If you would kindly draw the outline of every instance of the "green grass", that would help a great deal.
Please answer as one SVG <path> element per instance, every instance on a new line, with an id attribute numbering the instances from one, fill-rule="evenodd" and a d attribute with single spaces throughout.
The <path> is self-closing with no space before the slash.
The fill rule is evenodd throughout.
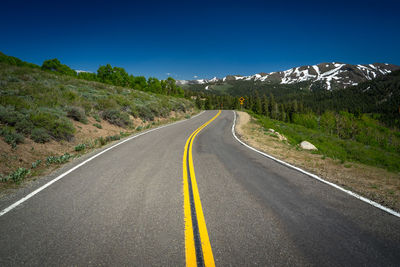
<path id="1" fill-rule="evenodd" d="M 100 117 L 120 127 L 129 128 L 133 126 L 130 116 L 136 117 L 150 122 L 156 117 L 167 117 L 171 111 L 186 111 L 195 107 L 190 100 L 145 92 L 117 86 L 83 80 L 64 75 L 57 75 L 34 68 L 16 66 L 0 63 L 0 131 L 4 140 L 14 147 L 20 142 L 23 142 L 23 137 L 31 137 L 35 142 L 44 143 L 51 139 L 60 140 L 72 140 L 76 131 L 70 119 L 84 123 L 88 122 L 87 116 L 95 118 L 97 122 L 101 121 Z"/>
<path id="2" fill-rule="evenodd" d="M 356 140 L 348 139 L 342 139 L 318 129 L 311 129 L 301 125 L 274 120 L 269 118 L 251 113 L 251 115 L 257 118 L 257 122 L 263 127 L 266 132 L 270 128 L 271 128 L 285 135 L 291 145 L 296 146 L 302 141 L 306 140 L 315 145 L 318 149 L 317 153 L 330 158 L 337 159 L 342 163 L 347 162 L 357 162 L 386 169 L 393 172 L 400 172 L 400 154 L 395 149 L 378 144 L 372 143 L 370 146 Z"/>

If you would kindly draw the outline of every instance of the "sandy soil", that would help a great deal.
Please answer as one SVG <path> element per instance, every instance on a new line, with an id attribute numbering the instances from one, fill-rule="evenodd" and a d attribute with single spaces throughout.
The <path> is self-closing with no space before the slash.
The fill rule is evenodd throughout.
<path id="1" fill-rule="evenodd" d="M 400 211 L 400 174 L 387 171 L 383 169 L 356 163 L 350 162 L 341 163 L 340 161 L 329 158 L 307 151 L 302 150 L 267 134 L 265 130 L 248 114 L 244 112 L 238 112 L 238 119 L 236 127 L 236 132 L 244 142 L 264 152 L 315 174 L 327 180 L 391 208 Z"/>

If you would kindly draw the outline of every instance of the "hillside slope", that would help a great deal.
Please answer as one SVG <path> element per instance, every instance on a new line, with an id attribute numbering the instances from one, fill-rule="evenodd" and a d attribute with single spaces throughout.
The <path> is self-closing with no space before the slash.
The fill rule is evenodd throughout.
<path id="1" fill-rule="evenodd" d="M 61 163 L 64 159 L 48 158 L 52 156 L 57 157 L 65 153 L 70 154 L 101 146 L 110 141 L 116 140 L 136 131 L 171 120 L 175 120 L 190 115 L 195 105 L 189 100 L 139 91 L 129 88 L 120 87 L 97 82 L 87 81 L 64 75 L 58 75 L 30 67 L 23 67 L 0 63 L 0 156 L 0 179 L 7 180 L 4 175 L 8 174 L 20 167 L 29 168 L 32 163 L 39 162 L 51 162 Z"/>

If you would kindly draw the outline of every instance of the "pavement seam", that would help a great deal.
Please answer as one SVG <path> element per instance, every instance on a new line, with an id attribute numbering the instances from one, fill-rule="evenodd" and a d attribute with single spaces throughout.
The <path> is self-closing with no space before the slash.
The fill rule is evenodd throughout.
<path id="1" fill-rule="evenodd" d="M 400 218 L 400 213 L 397 212 L 376 202 L 371 200 L 351 191 L 325 180 L 318 176 L 288 163 L 256 149 L 247 144 L 238 138 L 235 133 L 236 117 L 236 113 L 237 112 L 233 111 L 234 115 L 234 119 L 232 127 L 232 133 L 234 137 L 239 143 L 252 150 L 260 154 L 281 164 L 285 166 L 300 172 L 304 174 L 321 182 L 331 186 L 343 192 L 364 202 L 369 204 L 390 214 Z"/>

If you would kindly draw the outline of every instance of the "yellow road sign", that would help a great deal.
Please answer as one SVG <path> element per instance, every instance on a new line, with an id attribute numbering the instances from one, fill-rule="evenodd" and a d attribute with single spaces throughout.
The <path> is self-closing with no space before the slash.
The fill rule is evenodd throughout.
<path id="1" fill-rule="evenodd" d="M 241 97 L 239 99 L 241 105 L 243 105 L 243 104 L 245 100 L 245 98 Z"/>

